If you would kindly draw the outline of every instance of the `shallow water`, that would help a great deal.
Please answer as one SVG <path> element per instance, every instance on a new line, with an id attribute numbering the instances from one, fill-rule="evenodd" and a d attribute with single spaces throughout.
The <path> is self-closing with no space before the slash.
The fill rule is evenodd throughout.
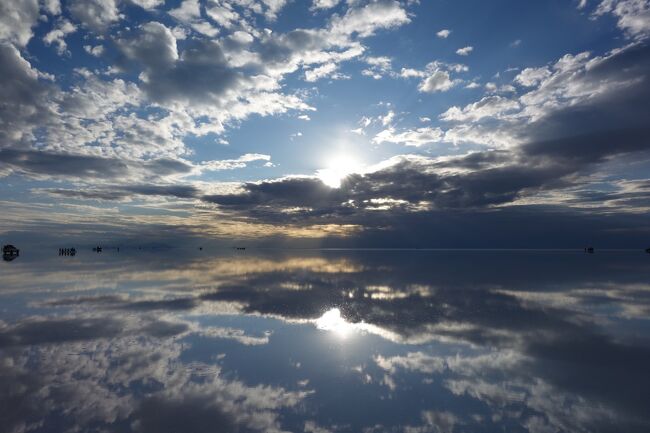
<path id="1" fill-rule="evenodd" d="M 162 433 L 281 431 L 317 433 L 338 432 L 650 432 L 650 256 L 641 252 L 598 252 L 593 255 L 564 251 L 182 251 L 121 250 L 98 254 L 83 250 L 74 257 L 25 252 L 16 260 L 0 263 L 0 432 L 129 432 Z"/>

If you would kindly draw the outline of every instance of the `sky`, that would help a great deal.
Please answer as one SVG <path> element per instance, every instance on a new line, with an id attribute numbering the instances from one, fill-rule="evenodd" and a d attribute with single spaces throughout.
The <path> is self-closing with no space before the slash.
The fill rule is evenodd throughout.
<path id="1" fill-rule="evenodd" d="M 650 247 L 650 104 L 650 0 L 449 1 L 385 0 L 25 0 L 0 2 L 0 235 L 2 241 L 58 242 L 60 238 L 93 243 L 154 242 L 165 244 L 202 242 L 333 247 L 581 248 L 586 245 L 623 248 Z"/>

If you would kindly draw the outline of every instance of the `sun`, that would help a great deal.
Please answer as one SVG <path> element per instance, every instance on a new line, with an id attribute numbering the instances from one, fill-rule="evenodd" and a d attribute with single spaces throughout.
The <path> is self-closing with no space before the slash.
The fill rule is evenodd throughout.
<path id="1" fill-rule="evenodd" d="M 353 173 L 357 173 L 361 172 L 364 166 L 360 161 L 351 155 L 345 154 L 341 154 L 332 157 L 327 160 L 327 167 L 317 171 L 317 176 L 323 183 L 332 188 L 339 188 L 343 179 L 347 176 Z"/>

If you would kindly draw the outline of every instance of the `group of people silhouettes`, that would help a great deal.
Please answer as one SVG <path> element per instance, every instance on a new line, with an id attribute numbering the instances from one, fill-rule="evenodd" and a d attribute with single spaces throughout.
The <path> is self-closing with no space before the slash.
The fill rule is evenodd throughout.
<path id="1" fill-rule="evenodd" d="M 76 249 L 74 248 L 59 248 L 59 256 L 75 256 L 76 254 Z"/>

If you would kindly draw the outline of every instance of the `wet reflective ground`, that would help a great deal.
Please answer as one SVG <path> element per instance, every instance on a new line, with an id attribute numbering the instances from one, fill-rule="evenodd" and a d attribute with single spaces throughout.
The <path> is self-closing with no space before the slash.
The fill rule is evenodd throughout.
<path id="1" fill-rule="evenodd" d="M 156 433 L 231 432 L 534 432 L 648 432 L 650 423 L 650 255 L 640 252 L 583 252 L 424 251 L 127 251 L 79 252 L 73 257 L 22 252 L 18 259 L 0 264 L 0 432 L 133 432 Z"/>

